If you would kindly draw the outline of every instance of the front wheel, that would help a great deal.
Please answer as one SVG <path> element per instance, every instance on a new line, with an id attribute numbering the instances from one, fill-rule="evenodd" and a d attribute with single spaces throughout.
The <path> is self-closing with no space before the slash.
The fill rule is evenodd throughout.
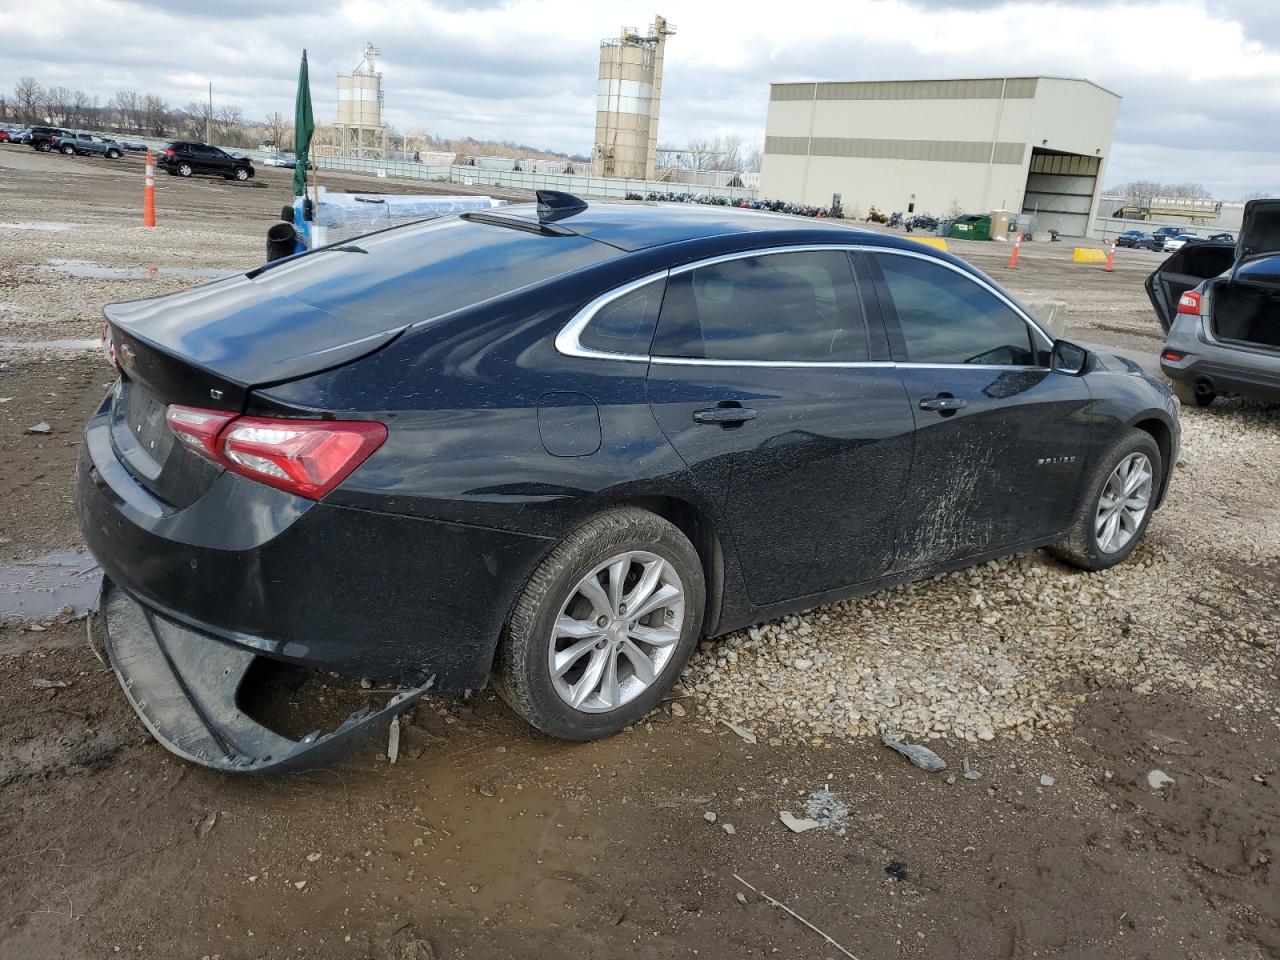
<path id="1" fill-rule="evenodd" d="M 50 152 L 52 146 L 47 142 L 40 142 L 35 145 L 36 152 Z"/>
<path id="2" fill-rule="evenodd" d="M 247 169 L 243 168 L 237 168 L 234 174 L 235 180 L 242 182 L 249 180 L 249 173 Z"/>
<path id="3" fill-rule="evenodd" d="M 689 540 L 671 523 L 645 510 L 625 508 L 601 513 L 574 531 L 538 566 L 520 594 L 501 638 L 494 686 L 511 707 L 537 729 L 560 739 L 583 741 L 613 735 L 655 708 L 680 674 L 701 633 L 706 589 L 700 560 Z"/>
<path id="4" fill-rule="evenodd" d="M 1151 435 L 1139 429 L 1129 429 L 1122 434 L 1098 461 L 1086 479 L 1083 496 L 1070 532 L 1065 540 L 1049 548 L 1050 552 L 1059 559 L 1085 570 L 1094 571 L 1105 569 L 1124 561 L 1133 552 L 1144 533 L 1159 494 L 1163 475 L 1160 449 Z"/>
<path id="5" fill-rule="evenodd" d="M 120 151 L 114 150 L 109 150 L 106 155 L 110 159 L 117 159 L 121 157 Z"/>
<path id="6" fill-rule="evenodd" d="M 193 174 L 193 169 L 191 165 L 187 163 L 180 163 L 177 167 L 177 171 L 178 175 L 185 178 L 189 178 Z"/>

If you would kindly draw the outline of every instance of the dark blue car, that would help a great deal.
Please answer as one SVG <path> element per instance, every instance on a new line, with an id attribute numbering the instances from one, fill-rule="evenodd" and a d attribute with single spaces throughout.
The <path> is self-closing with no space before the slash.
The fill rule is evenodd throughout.
<path id="1" fill-rule="evenodd" d="M 319 746 L 386 715 L 353 718 L 333 735 L 289 742 L 239 711 L 236 691 L 255 657 L 369 677 L 405 688 L 397 711 L 425 689 L 477 689 L 492 677 L 509 704 L 543 732 L 577 741 L 610 734 L 648 713 L 672 684 L 698 641 L 791 611 L 1016 551 L 1048 546 L 1065 561 L 1095 571 L 1126 559 L 1164 495 L 1179 443 L 1177 401 L 1133 364 L 1055 339 L 994 282 L 960 260 L 908 240 L 833 224 L 737 209 L 581 201 L 548 193 L 539 202 L 385 230 L 164 298 L 109 306 L 107 338 L 121 377 L 88 426 L 77 475 L 83 536 L 107 573 L 108 648 L 131 701 L 155 736 L 180 755 L 229 770 L 299 762 Z"/>

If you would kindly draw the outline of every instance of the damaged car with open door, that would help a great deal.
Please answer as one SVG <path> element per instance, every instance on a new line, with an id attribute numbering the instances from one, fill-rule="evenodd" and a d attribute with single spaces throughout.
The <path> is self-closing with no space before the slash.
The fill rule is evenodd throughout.
<path id="1" fill-rule="evenodd" d="M 1246 204 L 1242 226 L 1236 244 L 1208 242 L 1189 244 L 1167 259 L 1148 279 L 1145 285 L 1158 317 L 1167 334 L 1160 365 L 1183 402 L 1206 406 L 1220 394 L 1236 394 L 1280 402 L 1280 199 L 1254 200 Z"/>
<path id="2" fill-rule="evenodd" d="M 120 377 L 88 424 L 77 467 L 79 529 L 106 574 L 106 649 L 128 699 L 156 738 L 180 756 L 229 771 L 311 763 L 320 748 L 388 719 L 388 712 L 356 716 L 332 734 L 289 741 L 246 713 L 240 696 L 258 657 L 369 679 L 402 691 L 383 711 L 401 710 L 426 690 L 480 689 L 491 679 L 512 709 L 545 734 L 579 742 L 616 733 L 660 705 L 700 640 L 823 603 L 1039 546 L 1083 570 L 1104 570 L 1130 557 L 1164 497 L 1180 440 L 1176 398 L 1133 363 L 1054 339 L 1034 316 L 972 265 L 906 238 L 766 212 L 704 206 L 594 202 L 543 190 L 538 202 L 414 223 L 343 241 L 174 295 L 107 307 L 106 346 Z"/>

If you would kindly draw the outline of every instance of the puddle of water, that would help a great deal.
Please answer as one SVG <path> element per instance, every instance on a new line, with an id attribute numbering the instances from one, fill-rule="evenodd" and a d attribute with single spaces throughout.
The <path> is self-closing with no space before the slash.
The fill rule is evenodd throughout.
<path id="1" fill-rule="evenodd" d="M 71 230 L 81 225 L 56 222 L 26 221 L 0 222 L 0 228 L 37 231 L 59 232 Z"/>
<path id="2" fill-rule="evenodd" d="M 25 351 L 35 352 L 54 349 L 81 350 L 97 351 L 101 349 L 101 342 L 97 339 L 59 339 L 36 341 L 29 341 L 6 339 L 0 338 L 0 350 Z"/>
<path id="3" fill-rule="evenodd" d="M 229 269 L 164 266 L 140 266 L 128 267 L 108 266 L 88 261 L 60 259 L 52 259 L 41 265 L 40 269 L 78 278 L 130 279 L 145 279 L 159 277 L 176 277 L 196 279 L 219 279 L 236 275 L 242 271 Z"/>
<path id="4" fill-rule="evenodd" d="M 66 550 L 49 554 L 34 560 L 14 562 L 0 566 L 0 619 L 10 618 L 34 620 L 51 617 L 70 604 L 79 615 L 96 608 L 103 572 L 89 553 L 84 551 Z"/>

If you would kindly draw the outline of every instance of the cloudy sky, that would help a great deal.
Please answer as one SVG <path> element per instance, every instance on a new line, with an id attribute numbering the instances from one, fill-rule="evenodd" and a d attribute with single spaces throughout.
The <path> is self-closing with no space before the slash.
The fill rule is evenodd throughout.
<path id="1" fill-rule="evenodd" d="M 20 75 L 83 89 L 105 101 L 119 88 L 158 93 L 176 107 L 202 97 L 211 79 L 216 103 L 235 102 L 253 119 L 277 109 L 291 114 L 300 48 L 308 47 L 317 116 L 333 118 L 337 73 L 359 63 L 364 40 L 380 47 L 389 120 L 401 128 L 424 127 L 438 135 L 504 139 L 582 154 L 591 150 L 598 41 L 625 25 L 642 27 L 659 11 L 679 28 L 668 44 L 660 138 L 665 143 L 683 143 L 693 136 L 738 133 L 751 142 L 761 140 L 770 81 L 881 79 L 1036 73 L 1087 77 L 1124 96 L 1107 180 L 1200 181 L 1228 200 L 1253 191 L 1280 192 L 1280 0 L 1072 0 L 841 0 L 832 3 L 699 0 L 696 4 L 601 0 L 317 0 L 295 5 L 262 0 L 42 0 L 38 5 L 0 0 L 0 89 L 9 92 Z"/>

